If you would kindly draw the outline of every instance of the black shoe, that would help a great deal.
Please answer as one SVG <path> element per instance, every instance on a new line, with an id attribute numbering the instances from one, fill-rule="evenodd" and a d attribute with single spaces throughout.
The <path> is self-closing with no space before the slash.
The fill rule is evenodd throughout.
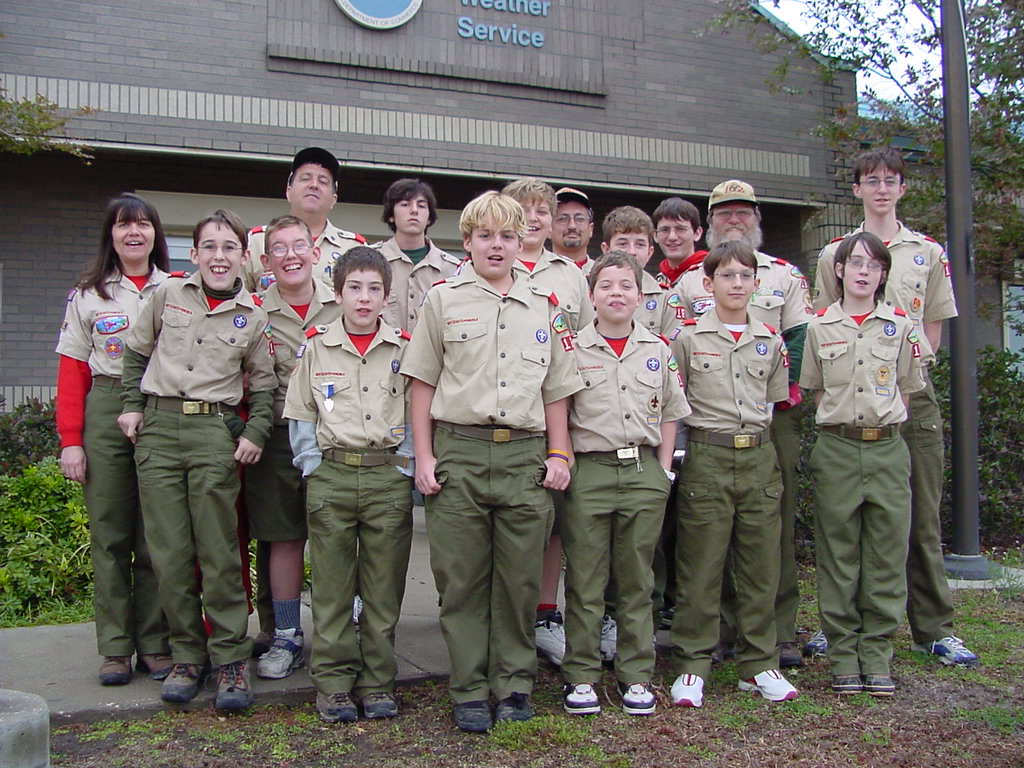
<path id="1" fill-rule="evenodd" d="M 379 719 L 396 717 L 399 713 L 398 706 L 392 694 L 388 692 L 380 691 L 369 693 L 361 697 L 361 701 L 363 708 L 364 717 L 368 719 Z"/>
<path id="2" fill-rule="evenodd" d="M 874 697 L 890 697 L 894 695 L 896 686 L 891 676 L 879 674 L 866 674 L 862 676 L 862 688 L 864 692 Z"/>
<path id="3" fill-rule="evenodd" d="M 785 642 L 778 645 L 779 657 L 779 664 L 780 668 L 795 668 L 803 666 L 803 658 L 800 650 L 795 642 Z"/>
<path id="4" fill-rule="evenodd" d="M 329 694 L 318 692 L 316 699 L 316 708 L 321 719 L 326 722 L 333 723 L 341 722 L 350 723 L 358 720 L 358 711 L 354 702 L 348 692 Z"/>
<path id="5" fill-rule="evenodd" d="M 496 721 L 526 721 L 533 718 L 534 713 L 527 694 L 523 693 L 514 693 L 498 702 L 495 715 Z"/>
<path id="6" fill-rule="evenodd" d="M 457 727 L 464 731 L 478 733 L 486 732 L 492 727 L 493 723 L 491 712 L 487 701 L 478 700 L 456 704 L 454 708 L 454 717 Z"/>

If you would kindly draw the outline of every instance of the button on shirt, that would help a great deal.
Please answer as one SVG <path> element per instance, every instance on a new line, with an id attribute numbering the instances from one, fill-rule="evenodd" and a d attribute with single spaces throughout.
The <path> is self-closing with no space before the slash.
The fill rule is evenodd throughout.
<path id="1" fill-rule="evenodd" d="M 56 349 L 56 353 L 78 360 L 87 362 L 94 376 L 120 377 L 122 372 L 122 360 L 129 332 L 134 327 L 141 308 L 148 299 L 152 297 L 161 283 L 168 278 L 168 274 L 154 267 L 151 271 L 141 292 L 130 279 L 118 272 L 106 277 L 105 287 L 110 299 L 102 299 L 94 288 L 83 291 L 76 289 L 69 293 L 65 314 Z"/>
<path id="2" fill-rule="evenodd" d="M 344 253 L 354 247 L 365 244 L 365 238 L 356 233 L 340 229 L 328 221 L 323 231 L 315 240 L 314 246 L 320 249 L 320 258 L 313 268 L 313 274 L 333 289 L 333 265 Z M 263 265 L 261 257 L 265 252 L 265 227 L 258 227 L 249 232 L 248 247 L 251 256 L 242 269 L 241 277 L 247 291 L 260 293 L 266 291 L 275 280 L 273 272 Z"/>
<path id="3" fill-rule="evenodd" d="M 901 222 L 896 237 L 886 244 L 891 254 L 892 264 L 887 278 L 885 300 L 904 310 L 914 323 L 920 337 L 923 365 L 928 366 L 934 362 L 934 351 L 923 331 L 923 323 L 940 322 L 958 315 L 951 279 L 948 258 L 942 246 L 922 234 L 908 229 Z M 814 307 L 821 310 L 839 299 L 838 284 L 834 269 L 834 256 L 842 239 L 836 239 L 820 252 L 816 274 Z M 848 234 L 864 231 L 862 227 Z"/>
<path id="4" fill-rule="evenodd" d="M 774 402 L 788 398 L 788 359 L 782 339 L 764 325 L 748 317 L 748 327 L 737 342 L 719 319 L 715 311 L 705 314 L 693 324 L 685 324 L 672 346 L 685 380 L 686 395 L 693 413 L 683 419 L 687 425 L 707 431 L 731 434 L 751 434 L 769 428 Z"/>
<path id="5" fill-rule="evenodd" d="M 276 390 L 277 384 L 266 331 L 268 324 L 267 313 L 243 290 L 210 311 L 202 288 L 200 274 L 196 273 L 187 279 L 171 278 L 165 280 L 142 308 L 127 343 L 135 351 L 150 358 L 141 383 L 141 391 L 146 394 L 237 405 L 242 399 L 244 374 L 248 374 L 248 390 L 256 392 Z"/>
<path id="6" fill-rule="evenodd" d="M 434 284 L 455 274 L 461 262 L 459 258 L 437 247 L 428 239 L 429 250 L 426 256 L 415 265 L 399 247 L 394 238 L 376 243 L 372 246 L 382 252 L 392 269 L 392 280 L 390 293 L 382 317 L 392 328 L 403 328 L 411 332 L 415 326 L 425 295 Z"/>
<path id="7" fill-rule="evenodd" d="M 406 378 L 399 373 L 405 342 L 393 328 L 382 322 L 365 355 L 360 355 L 344 328 L 340 318 L 309 340 L 289 382 L 284 411 L 285 418 L 314 422 L 319 449 L 344 448 L 360 450 L 392 448 L 400 444 L 405 434 L 405 402 Z"/>
<path id="8" fill-rule="evenodd" d="M 575 340 L 577 368 L 585 387 L 573 396 L 569 413 L 570 434 L 575 452 L 608 451 L 639 445 L 659 446 L 661 442 L 660 424 L 678 420 L 691 413 L 683 391 L 676 361 L 669 345 L 636 323 L 621 356 L 617 356 L 592 323 L 582 330 Z"/>
<path id="9" fill-rule="evenodd" d="M 909 317 L 898 315 L 890 304 L 882 303 L 859 325 L 843 311 L 840 303 L 836 302 L 809 323 L 800 382 L 802 388 L 824 392 L 816 411 L 816 422 L 820 425 L 845 425 L 857 427 L 882 427 L 906 421 L 907 413 L 901 395 L 908 395 L 925 387 L 920 365 L 921 351 L 920 336 Z"/>
<path id="10" fill-rule="evenodd" d="M 517 275 L 525 277 L 528 282 L 555 294 L 559 307 L 563 312 L 573 332 L 577 332 L 593 320 L 595 313 L 589 294 L 586 276 L 572 260 L 544 249 L 532 272 L 517 260 L 514 266 Z"/>
<path id="11" fill-rule="evenodd" d="M 273 358 L 278 384 L 274 397 L 274 418 L 276 424 L 284 424 L 283 411 L 286 393 L 291 375 L 299 360 L 297 356 L 306 343 L 306 330 L 317 325 L 328 325 L 341 316 L 341 307 L 337 302 L 333 290 L 320 280 L 314 280 L 314 294 L 304 319 L 281 297 L 276 282 L 263 295 L 262 309 L 268 314 L 270 354 Z"/>
<path id="12" fill-rule="evenodd" d="M 550 302 L 546 291 L 531 285 L 518 272 L 509 293 L 503 297 L 477 275 L 468 262 L 457 275 L 429 291 L 403 362 L 402 373 L 436 387 L 431 408 L 431 418 L 466 425 L 496 425 L 537 432 L 545 430 L 544 405 L 567 397 L 582 388 L 573 356 L 571 329 L 562 311 Z"/>

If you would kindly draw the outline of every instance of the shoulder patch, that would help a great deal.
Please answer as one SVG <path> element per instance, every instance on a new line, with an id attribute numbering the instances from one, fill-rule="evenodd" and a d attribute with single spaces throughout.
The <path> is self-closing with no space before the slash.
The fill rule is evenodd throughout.
<path id="1" fill-rule="evenodd" d="M 893 308 L 895 314 L 900 317 L 907 317 L 907 313 L 899 307 L 895 306 Z"/>
<path id="2" fill-rule="evenodd" d="M 189 273 L 185 271 L 176 271 L 169 273 L 169 277 L 180 278 L 187 278 L 189 275 Z"/>
<path id="3" fill-rule="evenodd" d="M 685 326 L 694 326 L 698 324 L 698 320 L 694 318 L 688 318 L 684 319 L 682 324 Z"/>
<path id="4" fill-rule="evenodd" d="M 779 334 L 776 328 L 766 323 L 762 324 L 769 330 L 771 334 L 775 335 Z"/>
<path id="5" fill-rule="evenodd" d="M 265 230 L 265 226 L 259 225 L 251 228 L 249 232 L 250 235 L 263 233 Z"/>
<path id="6" fill-rule="evenodd" d="M 828 311 L 828 307 L 824 307 L 816 312 L 815 315 L 818 317 L 823 317 L 826 313 Z"/>
<path id="7" fill-rule="evenodd" d="M 328 326 L 321 325 L 313 326 L 306 330 L 305 337 L 310 339 L 314 337 L 319 334 L 326 332 Z"/>
<path id="8" fill-rule="evenodd" d="M 405 329 L 398 329 L 398 336 L 402 339 L 407 341 L 412 339 L 411 334 Z"/>
<path id="9" fill-rule="evenodd" d="M 263 300 L 257 293 L 251 293 L 251 297 L 254 304 L 261 307 L 263 304 Z"/>

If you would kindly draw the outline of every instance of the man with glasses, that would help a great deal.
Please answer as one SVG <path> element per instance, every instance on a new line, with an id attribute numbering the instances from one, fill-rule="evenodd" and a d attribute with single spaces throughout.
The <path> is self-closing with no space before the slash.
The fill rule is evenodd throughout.
<path id="1" fill-rule="evenodd" d="M 775 328 L 781 333 L 789 354 L 790 397 L 774 404 L 771 432 L 783 477 L 783 492 L 781 508 L 780 577 L 776 600 L 776 626 L 781 668 L 802 666 L 801 653 L 796 644 L 796 617 L 799 600 L 795 555 L 795 528 L 797 469 L 800 454 L 799 411 L 795 406 L 802 401 L 798 384 L 806 325 L 813 313 L 806 279 L 797 266 L 759 251 L 763 240 L 760 209 L 752 186 L 740 180 L 728 180 L 716 186 L 709 197 L 707 242 L 710 250 L 723 241 L 744 241 L 755 251 L 757 284 L 751 297 L 749 310 L 752 317 Z M 687 317 L 699 317 L 714 306 L 714 297 L 704 283 L 703 267 L 699 264 L 686 271 L 679 282 L 679 290 Z M 734 624 L 731 600 L 723 602 L 723 613 L 727 623 Z"/>
<path id="2" fill-rule="evenodd" d="M 556 192 L 556 213 L 552 227 L 551 238 L 554 252 L 573 261 L 582 269 L 586 269 L 588 262 L 588 246 L 593 233 L 593 210 L 586 194 L 576 189 L 564 187 Z"/>
<path id="3" fill-rule="evenodd" d="M 657 278 L 659 282 L 671 287 L 675 287 L 686 271 L 692 266 L 700 264 L 707 251 L 695 251 L 696 245 L 703 235 L 698 208 L 689 202 L 678 197 L 671 197 L 662 201 L 653 212 L 652 219 L 655 228 L 654 238 L 664 257 L 659 264 Z"/>
<path id="4" fill-rule="evenodd" d="M 943 321 L 957 315 L 948 259 L 940 243 L 907 228 L 897 219 L 896 206 L 906 191 L 904 159 L 898 149 L 884 148 L 861 153 L 854 161 L 853 194 L 863 203 L 864 221 L 855 232 L 867 231 L 881 238 L 891 253 L 892 263 L 885 290 L 885 299 L 904 310 L 915 323 L 922 346 L 922 367 L 927 386 L 910 396 L 910 415 L 900 430 L 911 454 L 911 518 L 907 578 L 907 612 L 915 651 L 933 654 L 945 665 L 977 666 L 981 660 L 953 633 L 954 610 L 943 563 L 939 509 L 943 486 L 943 426 L 935 392 L 928 373 L 940 345 Z M 832 263 L 842 237 L 832 241 L 820 253 L 816 275 L 815 306 L 824 309 L 840 295 Z M 805 655 L 819 655 L 828 651 L 824 634 L 818 631 L 805 646 Z"/>
<path id="5" fill-rule="evenodd" d="M 291 214 L 305 222 L 314 238 L 313 244 L 321 251 L 321 258 L 314 271 L 328 286 L 332 285 L 333 263 L 350 248 L 367 243 L 365 238 L 357 233 L 340 229 L 330 222 L 328 215 L 337 202 L 340 168 L 337 158 L 327 150 L 319 147 L 306 147 L 294 155 L 285 191 Z M 243 268 L 242 277 L 247 291 L 261 293 L 274 282 L 273 273 L 263 264 L 261 257 L 265 251 L 265 234 L 263 225 L 252 228 L 249 234 L 250 259 Z"/>

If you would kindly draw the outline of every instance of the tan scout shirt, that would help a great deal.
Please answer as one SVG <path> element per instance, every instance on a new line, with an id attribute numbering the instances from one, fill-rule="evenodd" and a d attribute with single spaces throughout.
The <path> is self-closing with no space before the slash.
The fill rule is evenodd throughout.
<path id="1" fill-rule="evenodd" d="M 644 270 L 642 277 L 640 304 L 634 314 L 634 320 L 655 335 L 670 335 L 683 322 L 684 312 L 681 297 L 675 289 L 667 290 L 651 275 Z"/>
<path id="2" fill-rule="evenodd" d="M 549 301 L 549 292 L 527 282 L 518 272 L 511 290 L 503 297 L 476 275 L 470 263 L 466 263 L 459 274 L 432 288 L 426 297 L 417 326 L 403 361 L 402 373 L 436 387 L 431 409 L 431 418 L 466 425 L 494 425 L 539 432 L 545 430 L 544 405 L 567 397 L 583 387 L 575 368 L 571 330 L 563 312 Z"/>
<path id="3" fill-rule="evenodd" d="M 858 427 L 878 427 L 901 423 L 907 419 L 907 413 L 901 395 L 908 395 L 925 387 L 920 365 L 921 341 L 913 323 L 903 311 L 881 302 L 860 326 L 844 312 L 837 301 L 821 312 L 809 323 L 800 380 L 801 388 L 824 392 L 816 411 L 816 422 L 820 425 L 846 425 Z"/>
<path id="4" fill-rule="evenodd" d="M 807 281 L 799 268 L 786 261 L 756 251 L 758 284 L 751 297 L 748 310 L 752 318 L 784 332 L 807 323 L 814 313 L 811 304 Z M 701 316 L 714 306 L 714 299 L 710 292 L 706 291 L 703 284 L 704 268 L 702 263 L 689 268 L 678 281 L 678 289 L 683 301 L 686 316 L 692 318 Z"/>
<path id="5" fill-rule="evenodd" d="M 593 305 L 590 300 L 586 276 L 573 260 L 544 249 L 532 272 L 517 260 L 513 269 L 526 278 L 528 282 L 555 294 L 559 305 L 574 332 L 578 331 L 593 320 L 595 313 Z"/>
<path id="6" fill-rule="evenodd" d="M 636 323 L 620 358 L 612 349 L 591 322 L 575 338 L 577 368 L 585 387 L 572 397 L 569 414 L 570 435 L 575 452 L 606 451 L 640 445 L 658 446 L 661 442 L 660 424 L 681 419 L 691 412 L 682 388 L 676 360 L 670 348 L 663 340 Z"/>
<path id="7" fill-rule="evenodd" d="M 406 341 L 399 331 L 382 322 L 364 357 L 358 353 L 340 319 L 327 326 L 317 326 L 318 333 L 310 338 L 298 361 L 288 387 L 284 413 L 285 418 L 315 422 L 318 448 L 377 449 L 397 447 L 404 439 L 406 418 L 405 400 L 406 380 L 399 372 Z"/>
<path id="8" fill-rule="evenodd" d="M 248 389 L 253 392 L 272 391 L 278 387 L 266 332 L 268 324 L 267 314 L 244 289 L 210 311 L 202 289 L 200 274 L 196 273 L 187 279 L 171 278 L 165 281 L 141 310 L 136 325 L 126 341 L 133 350 L 150 358 L 140 388 L 144 394 L 184 398 L 236 405 L 242 400 L 244 374 L 248 374 Z"/>
<path id="9" fill-rule="evenodd" d="M 892 265 L 887 280 L 885 296 L 887 301 L 904 310 L 913 321 L 921 338 L 922 364 L 927 366 L 934 362 L 934 351 L 923 331 L 923 324 L 956 317 L 958 313 L 950 275 L 948 259 L 942 246 L 927 236 L 908 229 L 901 222 L 897 236 L 886 244 L 892 257 Z M 839 299 L 838 284 L 833 266 L 835 253 L 843 238 L 836 238 L 820 252 L 816 274 L 814 307 L 821 310 Z M 863 231 L 863 225 L 850 234 Z"/>
<path id="10" fill-rule="evenodd" d="M 320 258 L 313 268 L 313 276 L 319 276 L 333 291 L 333 265 L 343 254 L 353 247 L 366 244 L 365 238 L 357 233 L 339 229 L 328 221 L 323 232 L 315 239 L 314 246 L 320 249 Z M 258 226 L 250 230 L 248 238 L 249 260 L 243 267 L 241 276 L 246 291 L 261 293 L 267 290 L 275 280 L 272 271 L 263 265 L 261 257 L 265 252 L 265 226 Z"/>
<path id="11" fill-rule="evenodd" d="M 455 274 L 461 262 L 459 258 L 437 247 L 428 239 L 429 251 L 421 261 L 414 265 L 393 239 L 385 240 L 370 246 L 381 251 L 385 255 L 392 270 L 391 290 L 382 317 L 390 326 L 411 331 L 415 327 L 421 305 L 427 292 L 434 284 Z"/>
<path id="12" fill-rule="evenodd" d="M 135 324 L 141 307 L 155 293 L 158 286 L 168 277 L 167 273 L 155 268 L 150 273 L 141 293 L 132 281 L 118 272 L 107 277 L 105 283 L 110 300 L 103 300 L 93 288 L 83 292 L 76 288 L 69 293 L 64 319 L 55 352 L 88 363 L 93 376 L 121 377 L 122 359 L 128 334 Z"/>
<path id="13" fill-rule="evenodd" d="M 748 316 L 748 327 L 737 342 L 712 310 L 697 320 L 687 320 L 672 346 L 685 380 L 685 392 L 693 413 L 682 420 L 689 426 L 708 431 L 730 434 L 753 434 L 768 428 L 772 419 L 773 404 L 788 397 L 788 355 L 781 337 Z"/>
<path id="14" fill-rule="evenodd" d="M 319 280 L 314 280 L 314 294 L 304 321 L 281 296 L 275 282 L 264 294 L 262 307 L 267 313 L 269 321 L 269 339 L 270 353 L 274 360 L 278 386 L 274 395 L 274 419 L 276 424 L 284 424 L 283 410 L 288 383 L 298 361 L 298 352 L 306 342 L 306 330 L 317 325 L 328 325 L 341 316 L 341 308 L 335 297 L 334 290 Z"/>

